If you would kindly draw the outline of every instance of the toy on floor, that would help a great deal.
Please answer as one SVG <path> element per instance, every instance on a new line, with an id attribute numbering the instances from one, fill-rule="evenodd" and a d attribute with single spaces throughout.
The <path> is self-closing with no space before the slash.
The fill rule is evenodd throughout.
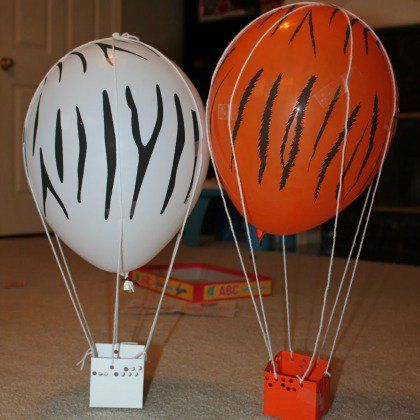
<path id="1" fill-rule="evenodd" d="M 207 105 L 207 130 L 210 153 L 227 215 L 231 219 L 224 195 L 225 191 L 245 220 L 246 231 L 255 277 L 257 270 L 249 224 L 256 228 L 260 241 L 265 233 L 282 235 L 284 275 L 289 352 L 282 351 L 274 357 L 263 301 L 259 295 L 259 307 L 253 302 L 270 361 L 264 374 L 264 412 L 272 416 L 288 419 L 317 419 L 324 414 L 330 405 L 329 386 L 330 365 L 364 239 L 384 161 L 394 135 L 398 110 L 398 96 L 394 73 L 385 49 L 372 29 L 355 15 L 338 7 L 320 3 L 302 2 L 275 9 L 254 20 L 237 35 L 224 52 L 213 75 Z M 285 250 L 285 236 L 307 230 L 320 224 L 335 216 L 333 242 L 318 329 L 311 356 L 294 354 L 292 350 Z M 335 300 L 330 311 L 326 311 L 333 265 L 339 213 L 367 189 L 363 208 Z M 320 359 L 347 275 L 348 285 L 328 357 L 324 360 Z M 244 273 L 245 265 L 235 232 L 231 229 Z M 353 253 L 357 256 L 352 269 L 350 264 Z"/>
<path id="2" fill-rule="evenodd" d="M 175 264 L 172 269 L 172 275 L 167 285 L 165 294 L 172 297 L 190 302 L 208 302 L 244 298 L 249 298 L 250 294 L 246 280 L 243 274 L 240 270 L 233 270 L 222 267 L 200 263 L 185 263 L 181 264 Z M 161 292 L 165 281 L 165 274 L 168 268 L 166 265 L 148 265 L 135 270 L 130 273 L 130 278 L 140 286 L 157 292 Z M 263 296 L 271 295 L 272 289 L 272 281 L 270 277 L 259 275 L 259 287 Z M 248 272 L 252 291 L 254 296 L 258 296 L 257 284 L 254 275 Z"/>

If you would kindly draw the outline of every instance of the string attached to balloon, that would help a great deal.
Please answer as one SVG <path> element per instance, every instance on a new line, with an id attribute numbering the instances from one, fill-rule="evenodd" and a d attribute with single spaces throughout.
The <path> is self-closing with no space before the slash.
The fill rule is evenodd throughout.
<path id="1" fill-rule="evenodd" d="M 338 302 L 350 264 L 352 261 L 351 257 L 352 257 L 362 223 L 363 219 L 367 206 L 372 188 L 372 185 L 370 185 L 366 194 L 362 210 L 360 215 L 355 234 L 354 234 L 352 243 L 340 281 L 339 286 L 336 293 L 336 297 L 332 308 L 330 314 L 320 349 L 319 353 L 321 353 L 324 347 L 330 328 Z"/>
<path id="2" fill-rule="evenodd" d="M 347 142 L 349 126 L 350 104 L 350 96 L 349 83 L 352 70 L 353 58 L 353 33 L 351 23 L 346 11 L 339 9 L 342 14 L 346 17 L 349 34 L 349 60 L 344 85 L 346 97 L 346 109 L 344 123 L 344 135 L 341 156 L 338 192 L 336 200 L 332 245 L 329 262 L 327 278 L 323 299 L 318 331 L 316 337 L 313 350 L 310 361 L 302 377 L 298 375 L 297 376 L 301 384 L 307 377 L 312 368 L 315 358 L 316 358 L 320 339 L 323 327 L 328 295 L 330 287 L 332 275 L 332 271 L 335 253 L 339 215 L 343 181 L 343 177 L 345 165 L 345 154 Z"/>
<path id="3" fill-rule="evenodd" d="M 75 285 L 64 253 L 58 236 L 56 233 L 55 235 L 59 250 L 66 269 L 67 276 L 66 276 L 56 249 L 53 242 L 43 214 L 35 197 L 33 186 L 27 170 L 25 139 L 23 136 L 22 150 L 24 161 L 24 166 L 25 174 L 31 194 L 34 200 L 36 208 L 49 243 L 62 278 L 71 301 L 84 334 L 90 350 L 90 353 L 96 357 L 97 353 L 96 345 L 94 341 L 82 306 L 78 294 L 77 289 Z"/>
<path id="4" fill-rule="evenodd" d="M 147 358 L 147 352 L 150 347 L 151 343 L 160 313 L 168 283 L 172 272 L 173 267 L 179 248 L 188 218 L 190 214 L 200 179 L 204 163 L 203 160 L 203 145 L 201 142 L 199 153 L 199 161 L 194 176 L 194 180 L 191 191 L 187 199 L 188 201 L 187 209 L 180 229 L 178 233 L 172 253 L 170 263 L 168 267 L 166 276 L 160 295 L 158 303 L 143 351 L 134 357 L 138 358 L 142 357 Z M 117 32 L 113 36 L 113 40 L 123 38 L 132 40 L 142 45 L 151 50 L 167 62 L 182 79 L 192 99 L 194 99 L 194 96 L 189 85 L 184 79 L 178 68 L 168 59 L 156 49 L 142 42 L 136 37 L 126 33 L 120 36 Z M 199 133 L 205 133 L 201 123 L 199 119 Z M 115 81 L 117 77 L 116 66 L 114 66 L 115 74 Z M 118 310 L 115 311 L 114 318 L 118 316 Z"/>
<path id="5" fill-rule="evenodd" d="M 380 165 L 375 184 L 370 201 L 369 207 L 358 250 L 355 260 L 347 291 L 338 323 L 331 348 L 326 369 L 327 372 L 331 363 L 337 340 L 341 327 L 353 283 L 361 252 L 365 238 L 369 222 L 373 207 L 374 201 L 377 191 L 382 173 L 385 160 L 390 144 L 393 133 L 394 125 L 397 112 L 397 88 L 394 74 L 392 72 L 392 65 L 386 51 L 380 43 L 379 39 L 370 27 L 365 22 L 365 24 L 372 32 L 375 36 L 378 42 L 391 70 L 391 77 L 394 101 L 393 102 L 393 108 L 390 121 L 388 125 L 388 131 L 386 141 L 384 145 L 380 162 Z M 366 195 L 369 197 L 371 187 Z M 355 15 L 350 14 L 355 18 Z"/>
<path id="6" fill-rule="evenodd" d="M 253 298 L 254 309 L 262 332 L 273 369 L 275 379 L 277 379 L 277 370 L 272 349 L 268 325 L 258 278 L 258 274 L 252 241 L 250 233 L 245 201 L 243 193 L 241 180 L 233 141 L 232 128 L 230 122 L 232 118 L 232 104 L 235 92 L 243 72 L 248 62 L 256 49 L 260 44 L 268 33 L 272 31 L 274 28 L 283 18 L 280 18 L 266 30 L 254 45 L 244 62 L 237 76 L 230 98 L 228 108 L 228 121 L 229 139 L 232 156 L 232 160 L 235 170 L 236 181 L 238 188 L 243 217 L 244 217 L 246 234 L 251 256 L 252 262 L 260 303 L 261 312 L 263 321 L 261 322 L 260 315 Z M 215 168 L 216 177 L 223 201 L 224 207 L 229 223 L 237 251 L 240 259 L 243 272 L 248 284 L 249 281 L 237 241 L 227 204 L 224 198 L 223 188 L 219 180 L 217 165 L 215 161 L 212 149 L 210 127 L 211 121 L 207 118 L 207 138 L 210 155 L 213 164 Z M 244 28 L 234 39 L 226 49 L 224 55 L 241 35 L 253 22 Z M 211 86 L 213 85 L 215 77 L 223 60 L 223 55 L 217 66 L 212 76 Z M 207 102 L 207 111 L 210 107 L 210 95 Z M 288 297 L 287 295 L 286 306 L 288 309 Z M 252 289 L 249 294 L 253 297 Z M 290 338 L 290 329 L 287 334 Z M 300 10 L 305 7 L 305 2 L 304 5 Z"/>
<path id="7" fill-rule="evenodd" d="M 123 193 L 122 185 L 121 172 L 122 169 L 120 155 L 120 136 L 119 123 L 116 126 L 116 159 L 119 168 L 118 172 L 119 186 L 119 191 L 120 223 L 118 253 L 116 276 L 114 311 L 112 351 L 112 361 L 113 363 L 116 353 L 116 348 L 118 341 L 119 302 L 119 295 L 121 270 L 124 266 L 123 259 L 123 245 L 124 217 L 122 193 Z M 115 46 L 115 39 L 119 37 L 119 33 L 114 33 L 112 36 L 112 59 L 114 79 L 114 92 L 117 121 L 119 121 L 119 105 L 118 90 L 117 67 L 117 56 Z"/>
<path id="8" fill-rule="evenodd" d="M 291 359 L 293 360 L 293 352 L 291 340 L 291 336 L 290 313 L 289 302 L 288 285 L 287 262 L 286 253 L 287 255 L 286 248 L 285 239 L 285 235 L 282 235 L 282 245 L 283 267 L 284 281 L 285 297 L 286 319 L 287 329 L 287 333 L 289 350 L 291 355 Z"/>

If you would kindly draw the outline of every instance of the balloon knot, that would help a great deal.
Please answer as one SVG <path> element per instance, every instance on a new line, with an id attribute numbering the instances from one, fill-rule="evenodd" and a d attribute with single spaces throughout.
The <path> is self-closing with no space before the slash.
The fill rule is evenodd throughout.
<path id="1" fill-rule="evenodd" d="M 123 286 L 123 290 L 131 293 L 134 292 L 134 285 L 132 281 L 130 280 L 125 280 Z"/>
<path id="2" fill-rule="evenodd" d="M 262 245 L 263 237 L 264 239 L 265 232 L 264 232 L 260 229 L 256 229 L 256 234 L 258 239 L 258 243 L 260 247 Z"/>

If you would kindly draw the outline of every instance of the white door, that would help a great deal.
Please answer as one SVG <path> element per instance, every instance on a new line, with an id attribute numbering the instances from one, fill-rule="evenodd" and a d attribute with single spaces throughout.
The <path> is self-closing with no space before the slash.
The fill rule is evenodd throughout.
<path id="1" fill-rule="evenodd" d="M 107 36 L 120 31 L 121 21 L 121 0 L 0 0 L 0 13 L 1 17 L 0 30 L 0 235 L 11 235 L 37 233 L 43 230 L 28 187 L 22 165 L 21 134 L 26 111 L 32 96 L 38 84 L 51 66 L 70 49 L 91 40 Z"/>

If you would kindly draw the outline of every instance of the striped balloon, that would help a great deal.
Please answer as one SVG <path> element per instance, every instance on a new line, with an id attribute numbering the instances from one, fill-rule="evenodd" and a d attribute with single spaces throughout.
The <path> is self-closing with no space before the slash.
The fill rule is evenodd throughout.
<path id="1" fill-rule="evenodd" d="M 378 38 L 365 23 L 350 13 L 332 6 L 312 3 L 299 3 L 269 12 L 252 22 L 231 43 L 220 60 L 213 77 L 207 111 L 208 130 L 217 168 L 228 194 L 239 211 L 243 213 L 232 147 L 233 144 L 248 217 L 253 225 L 265 232 L 276 234 L 291 234 L 313 228 L 335 215 L 337 199 L 340 192 L 340 210 L 344 209 L 361 194 L 376 176 L 393 135 L 397 110 L 397 94 L 393 71 L 387 55 Z M 343 186 L 340 190 L 340 172 Z"/>
<path id="2" fill-rule="evenodd" d="M 148 262 L 168 243 L 180 228 L 191 199 L 197 200 L 207 171 L 208 153 L 204 127 L 204 108 L 198 94 L 184 73 L 158 51 L 142 43 L 125 36 L 94 41 L 82 46 L 67 54 L 49 71 L 37 90 L 28 109 L 24 130 L 24 154 L 26 171 L 38 206 L 49 225 L 68 246 L 97 267 L 110 271 L 117 271 L 122 237 L 120 272 L 127 272 Z M 197 185 L 195 196 L 191 197 L 193 185 Z"/>

